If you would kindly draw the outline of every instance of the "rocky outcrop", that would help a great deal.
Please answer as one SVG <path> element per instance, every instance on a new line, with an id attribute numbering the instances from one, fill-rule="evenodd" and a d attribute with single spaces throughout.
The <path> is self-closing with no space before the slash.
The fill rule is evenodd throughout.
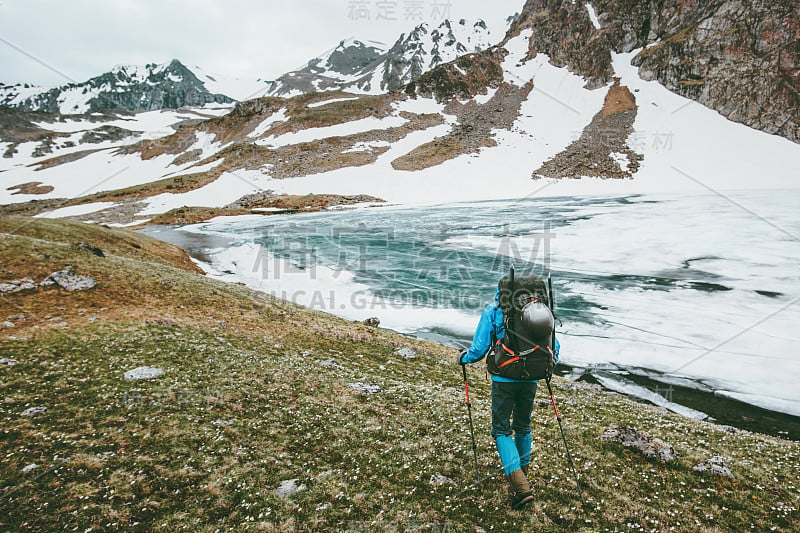
<path id="1" fill-rule="evenodd" d="M 485 92 L 487 88 L 496 87 L 504 80 L 501 62 L 506 52 L 502 49 L 494 48 L 487 51 L 465 55 L 452 62 L 438 67 L 424 74 L 416 81 L 408 84 L 405 89 L 406 94 L 416 96 L 433 97 L 440 101 L 446 101 L 453 98 L 468 99 Z"/>
<path id="2" fill-rule="evenodd" d="M 644 456 L 658 459 L 662 462 L 667 463 L 681 456 L 672 446 L 657 438 L 655 438 L 646 433 L 641 432 L 630 426 L 622 426 L 614 424 L 608 427 L 605 432 L 598 437 L 600 440 L 619 443 L 626 447 L 630 447 L 639 450 Z"/>
<path id="3" fill-rule="evenodd" d="M 661 34 L 650 34 L 654 41 L 633 59 L 642 79 L 656 79 L 671 90 L 717 111 L 732 120 L 800 143 L 800 10 L 795 0 L 772 1 L 731 1 L 722 3 L 714 13 L 703 19 L 680 28 L 663 29 Z"/>
<path id="4" fill-rule="evenodd" d="M 487 102 L 479 103 L 472 99 L 464 103 L 456 99 L 450 100 L 445 109 L 447 113 L 455 115 L 458 120 L 449 133 L 417 147 L 408 153 L 391 162 L 394 169 L 412 171 L 430 167 L 461 155 L 475 153 L 483 147 L 495 147 L 494 131 L 501 129 L 510 130 L 519 116 L 521 106 L 532 90 L 533 86 L 530 82 L 521 87 L 502 82 L 496 89 Z M 455 84 L 463 82 L 465 94 L 471 92 L 468 75 L 463 75 L 463 79 Z M 458 78 L 460 73 L 451 78 L 447 77 L 448 83 Z M 448 75 L 452 73 L 445 67 L 440 67 Z M 492 60 L 491 65 L 500 65 Z"/>
<path id="5" fill-rule="evenodd" d="M 721 477 L 725 477 L 733 479 L 735 477 L 730 467 L 726 464 L 729 460 L 728 458 L 721 456 L 714 456 L 694 466 L 692 470 L 699 472 Z"/>
<path id="6" fill-rule="evenodd" d="M 530 29 L 532 33 L 529 43 L 529 59 L 541 52 L 548 55 L 552 64 L 561 67 L 566 67 L 587 79 L 587 88 L 597 88 L 607 83 L 613 75 L 613 69 L 611 63 L 611 43 L 605 33 L 596 31 L 591 21 L 584 2 L 574 2 L 559 0 L 528 0 L 519 17 L 515 20 L 502 44 L 526 29 Z"/>

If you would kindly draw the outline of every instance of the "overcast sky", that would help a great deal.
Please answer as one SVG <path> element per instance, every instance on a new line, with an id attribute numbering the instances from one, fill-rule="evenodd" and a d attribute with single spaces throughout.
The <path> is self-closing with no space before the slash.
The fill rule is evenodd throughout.
<path id="1" fill-rule="evenodd" d="M 480 18 L 493 25 L 521 10 L 523 0 L 138 0 L 0 0 L 0 82 L 8 84 L 26 82 L 51 87 L 74 81 L 83 81 L 121 64 L 163 63 L 176 58 L 188 65 L 198 65 L 209 73 L 230 77 L 271 79 L 302 66 L 310 59 L 332 48 L 345 37 L 381 41 L 391 45 L 400 35 L 421 22 L 438 23 L 444 18 L 475 20 Z"/>

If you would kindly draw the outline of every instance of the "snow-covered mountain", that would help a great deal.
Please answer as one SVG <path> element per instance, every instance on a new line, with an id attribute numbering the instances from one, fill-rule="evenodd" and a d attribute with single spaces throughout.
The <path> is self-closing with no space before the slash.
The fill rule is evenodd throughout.
<path id="1" fill-rule="evenodd" d="M 402 34 L 388 50 L 383 43 L 351 39 L 343 40 L 332 50 L 311 60 L 305 67 L 285 74 L 272 83 L 267 94 L 274 96 L 289 96 L 316 91 L 341 90 L 358 93 L 378 94 L 398 89 L 415 80 L 425 72 L 465 54 L 484 50 L 497 43 L 503 36 L 492 32 L 482 20 L 471 23 L 463 19 L 457 21 L 445 20 L 435 28 L 426 23 L 418 25 L 410 32 Z"/>
<path id="2" fill-rule="evenodd" d="M 202 106 L 206 104 L 233 103 L 233 99 L 226 95 L 209 91 L 207 84 L 200 80 L 191 70 L 176 59 L 166 64 L 150 64 L 142 66 L 123 65 L 81 83 L 71 83 L 51 89 L 30 86 L 26 84 L 0 85 L 0 105 L 34 111 L 67 114 L 81 114 L 107 110 L 143 111 L 190 106 Z"/>

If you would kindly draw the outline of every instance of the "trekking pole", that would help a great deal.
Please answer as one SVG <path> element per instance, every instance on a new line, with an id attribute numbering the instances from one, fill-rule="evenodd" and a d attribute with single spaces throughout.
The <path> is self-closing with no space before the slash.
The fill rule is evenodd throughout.
<path id="1" fill-rule="evenodd" d="M 477 449 L 474 432 L 474 429 L 471 411 L 471 402 L 469 392 L 468 382 L 466 369 L 466 365 L 462 364 L 463 377 L 464 381 L 466 402 L 468 413 L 469 422 L 475 466 L 477 483 L 479 491 L 481 487 L 481 481 L 479 471 L 477 455 Z"/>
<path id="2" fill-rule="evenodd" d="M 560 430 L 570 467 L 575 478 L 579 496 L 584 508 L 587 505 L 582 493 L 582 489 L 567 442 L 561 418 L 551 386 L 551 375 L 547 375 L 546 382 L 551 401 Z M 548 275 L 548 303 L 554 318 L 551 345 L 552 352 L 555 353 L 556 344 L 555 335 L 556 330 L 555 323 L 555 297 L 552 284 L 552 278 Z"/>
<path id="3" fill-rule="evenodd" d="M 570 467 L 575 478 L 579 496 L 584 507 L 586 506 L 586 502 L 582 494 L 582 489 L 567 442 L 564 431 L 561 418 L 550 383 L 550 378 L 546 378 L 546 382 L 551 401 L 560 430 Z"/>

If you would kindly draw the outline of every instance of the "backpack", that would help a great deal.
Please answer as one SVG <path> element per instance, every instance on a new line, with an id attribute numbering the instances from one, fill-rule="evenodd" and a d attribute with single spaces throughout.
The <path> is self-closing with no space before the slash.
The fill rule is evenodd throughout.
<path id="1" fill-rule="evenodd" d="M 498 304 L 502 311 L 506 333 L 503 339 L 492 339 L 492 347 L 487 357 L 487 369 L 490 374 L 517 380 L 537 380 L 550 378 L 555 364 L 553 348 L 554 317 L 548 305 L 549 301 L 545 282 L 537 276 L 533 275 L 514 277 L 513 269 L 509 275 L 500 280 Z"/>

